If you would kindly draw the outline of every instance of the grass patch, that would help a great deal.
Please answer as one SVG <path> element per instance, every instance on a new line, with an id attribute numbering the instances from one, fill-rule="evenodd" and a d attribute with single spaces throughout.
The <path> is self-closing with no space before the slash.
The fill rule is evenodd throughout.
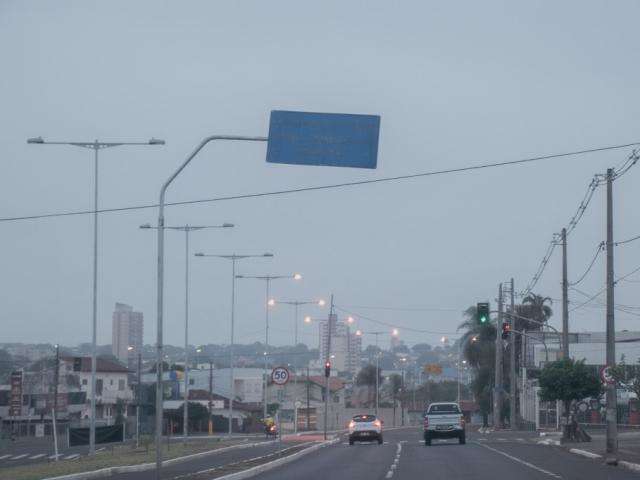
<path id="1" fill-rule="evenodd" d="M 5 468 L 0 468 L 0 480 L 37 480 L 70 474 L 96 470 L 111 467 L 143 464 L 155 462 L 155 443 L 149 443 L 147 448 L 143 445 L 136 449 L 134 445 L 125 445 L 111 446 L 91 457 L 87 456 L 82 456 L 74 460 L 65 460 L 31 464 Z M 210 440 L 199 440 L 186 443 L 173 443 L 169 446 L 164 442 L 163 447 L 163 460 L 179 457 L 196 453 L 213 450 L 237 444 L 246 443 L 242 440 L 224 440 L 215 438 Z"/>

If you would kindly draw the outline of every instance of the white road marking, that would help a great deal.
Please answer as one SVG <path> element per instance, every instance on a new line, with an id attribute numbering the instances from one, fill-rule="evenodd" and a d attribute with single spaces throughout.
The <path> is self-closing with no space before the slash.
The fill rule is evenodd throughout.
<path id="1" fill-rule="evenodd" d="M 487 445 L 476 442 L 476 446 L 477 445 L 490 450 L 494 452 L 504 456 L 516 462 L 526 466 L 532 469 L 540 472 L 557 479 L 561 479 L 563 478 L 559 475 L 541 468 L 531 463 L 506 453 L 502 451 L 491 447 Z"/>
<path id="2" fill-rule="evenodd" d="M 10 459 L 13 460 L 18 460 L 26 457 L 30 454 L 20 454 L 22 455 L 18 455 Z"/>
<path id="3" fill-rule="evenodd" d="M 34 455 L 28 458 L 32 460 L 44 457 L 47 454 L 42 453 L 40 454 Z"/>
<path id="4" fill-rule="evenodd" d="M 504 442 L 508 440 L 505 438 L 497 438 L 496 440 L 500 442 Z"/>
<path id="5" fill-rule="evenodd" d="M 6 459 L 12 456 L 11 454 L 5 454 L 7 455 L 0 456 L 0 460 Z"/>
<path id="6" fill-rule="evenodd" d="M 521 442 L 525 442 L 527 441 L 523 438 L 516 438 L 516 441 Z"/>
<path id="7" fill-rule="evenodd" d="M 67 457 L 63 459 L 66 460 L 72 460 L 79 457 L 81 455 L 77 454 L 73 454 L 68 456 Z"/>
<path id="8" fill-rule="evenodd" d="M 57 455 L 58 457 L 62 455 L 60 454 L 56 455 L 54 454 L 50 456 L 47 458 L 51 460 L 56 459 Z"/>

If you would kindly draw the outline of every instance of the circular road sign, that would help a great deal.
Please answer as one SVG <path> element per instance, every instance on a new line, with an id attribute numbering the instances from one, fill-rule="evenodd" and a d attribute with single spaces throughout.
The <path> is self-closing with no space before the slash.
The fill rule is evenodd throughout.
<path id="1" fill-rule="evenodd" d="M 606 384 L 611 384 L 615 383 L 615 381 L 611 373 L 610 367 L 606 366 L 607 367 L 602 367 L 600 370 L 600 377 L 603 383 Z"/>
<path id="2" fill-rule="evenodd" d="M 289 381 L 290 377 L 290 373 L 286 367 L 277 367 L 272 370 L 271 376 L 273 383 L 280 386 L 285 385 Z"/>

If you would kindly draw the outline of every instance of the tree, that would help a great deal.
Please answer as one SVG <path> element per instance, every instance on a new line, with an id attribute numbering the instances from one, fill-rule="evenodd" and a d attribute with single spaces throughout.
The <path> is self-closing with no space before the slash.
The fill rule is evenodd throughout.
<path id="1" fill-rule="evenodd" d="M 376 365 L 368 364 L 359 371 L 356 377 L 356 385 L 362 385 L 367 386 L 368 390 L 368 403 L 371 404 L 371 393 L 376 384 Z M 381 369 L 378 369 L 378 385 L 382 384 L 382 380 Z"/>
<path id="2" fill-rule="evenodd" d="M 545 297 L 531 293 L 524 298 L 517 314 L 524 317 L 534 320 L 534 322 L 527 322 L 527 325 L 521 325 L 529 331 L 534 331 L 541 330 L 542 324 L 546 324 L 553 314 L 553 311 L 549 305 L 546 305 L 554 303 L 550 297 Z"/>
<path id="3" fill-rule="evenodd" d="M 572 402 L 586 398 L 599 396 L 602 390 L 601 381 L 593 370 L 586 366 L 584 360 L 578 361 L 569 358 L 549 363 L 542 370 L 539 377 L 540 397 L 542 401 L 554 401 L 559 400 L 563 402 L 565 412 L 569 414 Z M 565 438 L 572 436 L 567 418 L 565 425 L 564 434 Z"/>
<path id="4" fill-rule="evenodd" d="M 474 378 L 471 384 L 471 389 L 478 404 L 483 418 L 483 423 L 486 427 L 488 421 L 488 415 L 491 410 L 491 393 L 495 376 L 495 349 L 496 327 L 491 322 L 481 323 L 477 321 L 477 306 L 471 306 L 464 313 L 465 321 L 457 328 L 465 330 L 461 339 L 463 355 L 474 372 Z"/>

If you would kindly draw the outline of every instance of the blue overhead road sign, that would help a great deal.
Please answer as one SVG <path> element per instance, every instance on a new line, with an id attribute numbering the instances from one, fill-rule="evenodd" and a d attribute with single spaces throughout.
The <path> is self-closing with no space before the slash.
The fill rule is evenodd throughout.
<path id="1" fill-rule="evenodd" d="M 289 164 L 365 168 L 376 169 L 377 159 L 380 117 L 375 115 L 340 114 L 285 111 L 271 111 L 267 153 L 267 162 Z"/>

